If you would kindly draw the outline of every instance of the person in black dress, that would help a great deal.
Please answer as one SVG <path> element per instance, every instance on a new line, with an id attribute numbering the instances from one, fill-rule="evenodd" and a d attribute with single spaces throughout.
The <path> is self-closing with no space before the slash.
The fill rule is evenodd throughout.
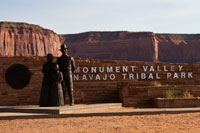
<path id="1" fill-rule="evenodd" d="M 43 76 L 44 74 L 43 79 L 42 86 L 40 95 L 40 99 L 39 104 L 41 107 L 48 106 L 49 106 L 49 95 L 50 89 L 52 85 L 51 86 L 50 75 L 51 71 L 52 73 L 53 67 L 53 56 L 52 54 L 48 54 L 47 57 L 47 61 L 48 62 L 44 63 L 42 70 Z"/>

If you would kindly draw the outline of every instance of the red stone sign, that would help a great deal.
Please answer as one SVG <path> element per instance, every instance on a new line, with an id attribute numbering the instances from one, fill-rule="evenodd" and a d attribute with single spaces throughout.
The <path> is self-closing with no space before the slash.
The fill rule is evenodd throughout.
<path id="1" fill-rule="evenodd" d="M 74 74 L 74 91 L 75 103 L 87 103 L 118 102 L 122 102 L 124 106 L 133 106 L 152 107 L 153 103 L 152 99 L 157 97 L 161 97 L 166 90 L 172 89 L 178 92 L 180 91 L 188 90 L 195 96 L 200 96 L 200 79 L 199 77 L 200 69 L 199 65 L 192 64 L 174 63 L 161 63 L 147 62 L 125 61 L 103 60 L 90 60 L 76 59 L 76 71 Z M 9 105 L 32 104 L 38 104 L 42 81 L 42 66 L 46 59 L 41 57 L 5 57 L 0 59 L 0 105 Z M 28 67 L 30 72 L 31 76 L 30 82 L 23 88 L 19 90 L 13 89 L 6 81 L 5 75 L 7 70 L 16 63 L 21 64 Z"/>

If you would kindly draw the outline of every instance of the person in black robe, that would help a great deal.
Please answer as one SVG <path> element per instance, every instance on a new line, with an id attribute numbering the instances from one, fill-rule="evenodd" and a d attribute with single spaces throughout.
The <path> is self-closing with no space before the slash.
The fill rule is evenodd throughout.
<path id="1" fill-rule="evenodd" d="M 49 106 L 49 99 L 50 89 L 52 85 L 50 79 L 50 73 L 52 72 L 53 68 L 53 56 L 52 54 L 48 54 L 47 57 L 47 62 L 43 64 L 42 72 L 44 76 L 43 77 L 42 85 L 41 90 L 40 97 L 39 106 L 42 107 Z"/>
<path id="2" fill-rule="evenodd" d="M 64 104 L 64 100 L 62 86 L 61 82 L 63 81 L 63 76 L 62 72 L 59 71 L 59 67 L 58 64 L 53 64 L 53 70 L 50 74 L 50 79 L 52 84 L 50 92 L 49 101 L 49 105 L 52 106 L 63 106 Z"/>

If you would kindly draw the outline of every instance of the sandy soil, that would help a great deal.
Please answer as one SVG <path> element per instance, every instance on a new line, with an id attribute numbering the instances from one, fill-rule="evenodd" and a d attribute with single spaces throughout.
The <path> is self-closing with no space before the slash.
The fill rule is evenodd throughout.
<path id="1" fill-rule="evenodd" d="M 62 118 L 56 118 L 34 119 L 27 119 L 5 120 L 0 120 L 0 133 L 63 133 L 61 132 L 70 133 L 109 133 L 126 133 L 131 132 L 138 133 L 136 132 L 153 133 L 161 133 L 159 132 L 166 133 L 200 133 L 200 113 L 185 113 L 183 114 L 171 114 L 149 115 L 145 115 L 123 116 L 106 116 L 102 117 L 98 116 L 90 117 L 84 117 Z"/>

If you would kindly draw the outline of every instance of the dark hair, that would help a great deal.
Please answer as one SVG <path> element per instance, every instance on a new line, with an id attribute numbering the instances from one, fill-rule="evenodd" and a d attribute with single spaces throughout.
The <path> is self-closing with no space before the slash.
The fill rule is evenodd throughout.
<path id="1" fill-rule="evenodd" d="M 50 53 L 48 54 L 47 55 L 47 59 L 49 57 L 53 57 L 53 55 L 54 54 Z"/>

